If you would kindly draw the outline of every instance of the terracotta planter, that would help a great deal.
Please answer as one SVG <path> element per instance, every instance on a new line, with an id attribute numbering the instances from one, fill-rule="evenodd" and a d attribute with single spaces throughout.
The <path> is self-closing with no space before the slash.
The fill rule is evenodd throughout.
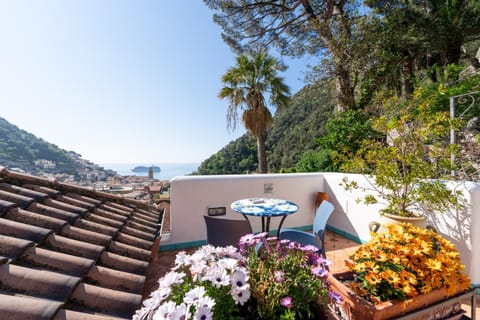
<path id="1" fill-rule="evenodd" d="M 329 275 L 328 280 L 331 286 L 331 290 L 337 293 L 343 298 L 343 302 L 339 305 L 337 311 L 343 319 L 350 320 L 361 320 L 366 319 L 375 320 L 392 319 L 426 307 L 445 300 L 449 297 L 444 289 L 436 289 L 429 293 L 405 301 L 395 300 L 391 300 L 375 304 L 359 296 L 346 286 L 341 280 L 346 280 L 353 279 L 352 273 L 346 272 L 347 273 Z M 411 319 L 419 320 L 434 319 L 459 319 L 464 312 L 461 308 L 460 303 L 447 301 L 427 315 Z M 459 291 L 454 294 L 462 293 Z"/>
<path id="2" fill-rule="evenodd" d="M 330 199 L 328 193 L 324 192 L 317 192 L 316 198 L 315 201 L 315 208 L 317 209 L 324 200 L 329 201 Z"/>
<path id="3" fill-rule="evenodd" d="M 382 223 L 374 221 L 370 222 L 369 227 L 370 231 L 378 232 L 382 231 L 382 224 L 393 223 L 409 223 L 421 228 L 426 228 L 426 218 L 425 216 L 415 217 L 407 217 L 399 216 L 386 213 L 382 214 Z"/>

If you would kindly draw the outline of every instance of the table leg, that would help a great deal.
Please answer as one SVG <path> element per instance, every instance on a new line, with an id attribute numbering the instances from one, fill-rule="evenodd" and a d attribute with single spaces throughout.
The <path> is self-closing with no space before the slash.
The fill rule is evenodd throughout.
<path id="1" fill-rule="evenodd" d="M 268 233 L 269 233 L 270 227 L 270 223 L 271 217 L 267 217 L 266 220 L 266 227 L 264 231 Z"/>
<path id="2" fill-rule="evenodd" d="M 284 215 L 281 220 L 277 230 L 277 239 L 280 239 L 279 234 L 280 236 L 280 231 L 284 221 L 285 220 L 287 216 L 285 215 Z"/>

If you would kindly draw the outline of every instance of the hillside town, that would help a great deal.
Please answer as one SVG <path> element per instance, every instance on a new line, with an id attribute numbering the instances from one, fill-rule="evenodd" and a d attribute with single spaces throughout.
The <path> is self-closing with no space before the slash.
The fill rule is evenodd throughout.
<path id="1" fill-rule="evenodd" d="M 0 165 L 5 167 L 12 171 L 30 174 L 56 181 L 84 187 L 89 187 L 93 189 L 117 194 L 121 194 L 125 197 L 140 200 L 144 200 L 153 201 L 161 198 L 162 193 L 168 193 L 169 181 L 160 181 L 154 178 L 152 167 L 143 175 L 119 175 L 115 170 L 106 169 L 83 158 L 78 154 L 74 152 L 69 152 L 76 165 L 75 170 L 75 174 L 68 174 L 55 169 L 58 167 L 56 162 L 52 160 L 42 159 L 35 160 L 33 165 L 28 165 L 22 162 L 0 160 Z"/>

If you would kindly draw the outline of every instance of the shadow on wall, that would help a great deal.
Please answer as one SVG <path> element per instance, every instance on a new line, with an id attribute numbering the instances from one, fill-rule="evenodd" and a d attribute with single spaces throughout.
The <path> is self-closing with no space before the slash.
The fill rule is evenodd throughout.
<path id="1" fill-rule="evenodd" d="M 461 254 L 461 259 L 464 263 L 470 260 L 472 254 L 471 241 L 471 237 L 472 215 L 470 201 L 471 198 L 470 189 L 468 185 L 463 182 L 453 187 L 455 190 L 461 190 L 463 194 L 463 198 L 461 200 L 464 209 L 451 208 L 449 211 L 441 213 L 435 213 L 426 211 L 427 215 L 428 224 L 434 227 L 437 232 L 454 244 Z M 467 272 L 469 273 L 469 264 L 467 264 Z"/>

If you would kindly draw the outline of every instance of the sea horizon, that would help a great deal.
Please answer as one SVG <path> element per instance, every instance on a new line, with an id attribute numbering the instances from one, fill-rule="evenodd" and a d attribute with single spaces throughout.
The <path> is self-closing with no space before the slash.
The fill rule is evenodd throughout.
<path id="1" fill-rule="evenodd" d="M 99 163 L 98 165 L 104 168 L 116 171 L 118 175 L 131 176 L 147 176 L 149 172 L 133 172 L 132 169 L 138 166 L 143 166 L 147 167 L 154 166 L 160 167 L 160 172 L 154 172 L 154 178 L 160 180 L 170 180 L 177 176 L 183 176 L 188 175 L 196 171 L 200 165 L 200 163 L 196 163 L 192 162 L 193 163 Z"/>

